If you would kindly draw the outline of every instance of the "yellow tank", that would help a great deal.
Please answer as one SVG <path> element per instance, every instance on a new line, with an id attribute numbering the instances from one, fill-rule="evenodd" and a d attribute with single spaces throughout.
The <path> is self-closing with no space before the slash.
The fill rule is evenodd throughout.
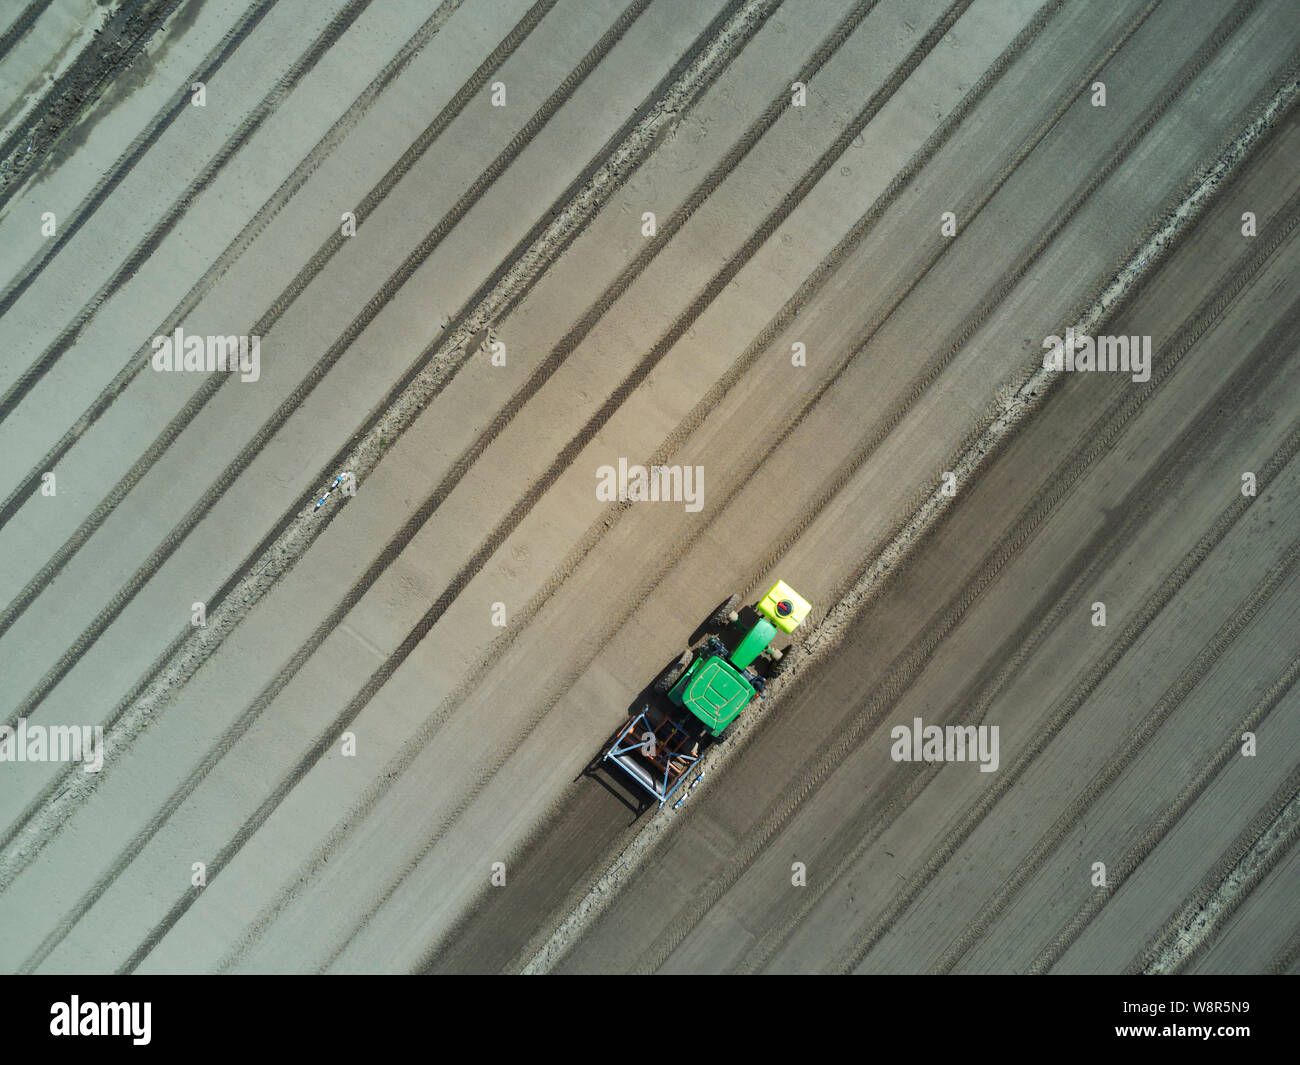
<path id="1" fill-rule="evenodd" d="M 756 605 L 756 610 L 785 634 L 792 633 L 807 616 L 812 606 L 789 586 L 779 579 Z"/>

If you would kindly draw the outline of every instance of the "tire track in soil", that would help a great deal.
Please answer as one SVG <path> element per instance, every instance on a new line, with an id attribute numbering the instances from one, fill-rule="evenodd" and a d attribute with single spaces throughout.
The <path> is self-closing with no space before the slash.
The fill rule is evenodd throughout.
<path id="1" fill-rule="evenodd" d="M 60 224 L 62 233 L 28 262 L 21 273 L 7 284 L 0 296 L 0 315 L 6 313 L 48 263 L 66 244 L 129 174 L 138 162 L 189 104 L 189 97 L 182 92 L 171 108 L 154 118 L 117 159 L 85 198 Z M 190 85 L 197 81 L 207 82 L 261 21 L 278 0 L 262 0 L 250 8 L 236 25 L 208 55 L 185 83 Z M 0 192 L 0 211 L 25 183 L 24 179 Z M 84 117 L 84 113 L 74 116 L 65 128 L 70 130 Z M 95 38 L 91 48 L 103 48 L 102 35 Z M 0 148 L 0 160 L 7 158 Z M 120 67 L 125 71 L 129 60 Z"/>
<path id="2" fill-rule="evenodd" d="M 222 851 L 223 861 L 209 864 L 209 874 L 220 870 L 265 820 L 284 797 L 330 747 L 340 728 L 346 728 L 405 659 L 499 546 L 509 536 L 587 442 L 715 298 L 806 195 L 893 91 L 913 70 L 971 1 L 956 0 L 851 123 L 799 182 L 795 190 L 764 221 L 737 255 L 716 275 L 631 375 L 618 387 L 594 417 L 563 450 L 541 478 L 511 510 L 416 626 L 342 711 L 291 775 L 281 782 L 273 793 L 274 804 L 262 807 Z M 518 739 L 521 743 L 536 725 L 535 719 Z M 491 774 L 475 787 L 475 796 Z M 269 704 L 270 699 L 259 696 L 258 703 Z M 133 964 L 144 958 L 140 953 Z"/>
<path id="3" fill-rule="evenodd" d="M 1178 368 L 1186 354 L 1229 306 L 1218 293 L 1179 327 L 1180 344 L 1153 368 L 1152 380 L 1138 390 L 1120 396 L 1084 435 L 1093 445 L 1061 467 L 1026 506 L 949 603 L 893 662 L 867 704 L 852 713 L 835 734 L 843 738 L 830 751 L 810 760 L 792 779 L 805 784 L 792 802 L 788 793 L 773 803 L 735 861 L 667 925 L 678 935 L 662 937 L 644 956 L 639 971 L 655 971 L 761 855 L 774 835 L 785 828 L 822 782 L 860 746 L 902 699 L 944 640 L 993 581 L 1031 540 L 1034 533 L 1097 461 L 1106 456 L 1158 386 Z M 1090 560 L 1046 594 L 1034 616 L 1023 623 L 1007 644 L 1011 660 L 989 685 L 984 671 L 954 699 L 943 719 L 976 724 L 1032 654 L 1104 568 L 1109 545 L 1125 543 L 1143 525 L 1161 494 L 1183 473 L 1199 445 L 1222 430 L 1217 408 L 1210 408 L 1164 453 L 1169 457 L 1159 475 L 1152 473 L 1128 493 L 1119 511 L 1126 517 L 1114 527 L 1103 527 L 1075 557 Z M 901 815 L 904 809 L 939 772 L 937 766 L 897 773 L 908 782 L 905 802 L 892 804 L 877 816 L 866 833 L 852 827 L 833 872 L 776 931 L 768 934 L 749 952 L 756 970 L 783 946 L 821 897 Z M 1271 249 L 1247 262 L 1234 281 L 1237 294 L 1271 254 Z M 1244 507 L 1230 508 L 1231 521 L 1223 526 L 1223 535 L 1244 511 Z M 1223 397 L 1240 395 L 1242 384 L 1221 390 Z M 1292 455 L 1300 445 L 1299 434 L 1291 441 Z M 1300 217 L 1293 211 L 1290 229 Z"/>
<path id="4" fill-rule="evenodd" d="M 1295 658 L 1241 721 L 1235 731 L 1215 752 L 1208 761 L 1179 792 L 1173 803 L 1154 820 L 1137 843 L 1128 849 L 1119 861 L 1108 866 L 1108 884 L 1092 893 L 1087 902 L 1061 926 L 1057 933 L 1036 956 L 1027 971 L 1034 974 L 1045 974 L 1058 962 L 1115 893 L 1167 835 L 1172 828 L 1240 751 L 1238 736 L 1245 731 L 1256 731 L 1276 706 L 1287 694 L 1300 676 L 1300 658 Z"/>
<path id="5" fill-rule="evenodd" d="M 311 72 L 322 57 L 353 24 L 374 0 L 352 0 L 335 17 L 250 112 L 186 187 L 158 221 L 82 307 L 54 340 L 0 397 L 0 423 L 8 418 L 41 379 L 74 344 L 87 324 L 98 312 L 158 249 L 190 207 L 279 106 L 299 80 Z M 12 299 L 0 298 L 0 315 L 4 314 L 22 292 L 18 292 Z M 57 238 L 45 254 L 47 263 L 59 249 Z M 66 241 L 70 233 L 66 228 L 61 239 Z M 19 287 L 24 290 L 35 275 Z"/>
<path id="6" fill-rule="evenodd" d="M 0 145 L 0 211 L 22 185 L 22 173 L 34 155 L 39 159 L 69 130 L 98 99 L 101 86 L 132 63 L 180 4 L 181 0 L 128 0 L 105 24 L 64 73 L 57 78 L 31 112 Z M 18 147 L 25 138 L 28 146 L 20 152 Z"/>
<path id="7" fill-rule="evenodd" d="M 1147 237 L 1120 267 L 1076 328 L 1087 333 L 1125 304 L 1146 275 L 1163 262 L 1183 230 L 1194 224 L 1241 164 L 1255 152 L 1264 134 L 1279 122 L 1295 101 L 1300 87 L 1292 70 L 1278 83 L 1271 96 L 1266 91 L 1247 112 L 1255 114 L 1240 133 L 1188 185 L 1185 198 L 1153 223 Z M 817 627 L 792 666 L 769 689 L 769 704 L 780 701 L 780 694 L 808 660 L 823 660 L 842 640 L 846 625 L 867 607 L 946 512 L 951 502 L 935 487 L 904 526 L 865 566 L 857 582 Z M 559 924 L 545 946 L 528 961 L 524 972 L 549 971 L 567 954 L 580 930 L 601 917 L 626 881 L 627 871 L 641 864 L 652 849 L 671 839 L 677 824 L 669 815 L 656 816 L 616 859 L 617 866 L 598 876 L 591 893 Z M 1034 370 L 1019 388 L 1003 388 L 989 407 L 971 445 L 949 464 L 964 483 L 971 483 L 1003 448 L 1006 438 L 1039 409 L 1062 375 L 1054 371 Z M 755 728 L 760 727 L 770 710 L 758 710 L 728 749 L 704 766 L 710 773 L 721 770 Z"/>
<path id="8" fill-rule="evenodd" d="M 286 398 L 204 494 L 23 699 L 13 717 L 31 716 L 35 709 L 116 619 L 263 450 L 388 302 L 521 153 L 550 118 L 614 45 L 651 0 L 634 0 L 613 27 L 506 148 L 425 238 L 322 356 L 302 382 Z M 232 380 L 232 375 L 209 378 L 196 394 L 202 405 Z M 175 437 L 170 425 L 158 441 L 166 439 L 167 445 L 152 444 L 146 458 L 161 454 Z M 7 609 L 0 617 L 0 636 L 18 615 Z M 193 399 L 173 423 L 193 420 Z M 455 369 L 440 385 L 440 389 L 454 376 Z"/>
<path id="9" fill-rule="evenodd" d="M 345 466 L 364 475 L 381 457 L 380 437 L 392 438 L 413 421 L 435 390 L 427 364 L 441 353 L 443 363 L 461 351 L 474 332 L 522 299 L 537 277 L 562 252 L 648 155 L 666 114 L 683 112 L 733 60 L 781 0 L 731 0 L 651 93 L 640 113 L 656 100 L 660 106 L 646 118 L 630 119 L 611 140 L 606 163 L 593 162 L 531 231 L 540 235 L 530 248 L 526 236 L 506 263 L 478 291 L 487 293 L 476 306 L 471 300 L 443 332 L 453 339 L 440 347 L 436 340 L 373 412 L 368 423 L 323 471 Z M 257 600 L 293 564 L 337 510 L 316 519 L 305 509 L 288 512 L 220 591 L 219 604 L 210 610 L 204 632 L 178 636 L 144 679 L 118 704 L 110 718 L 107 752 L 124 746 L 148 725 L 149 718 L 198 667 Z M 102 771 L 91 780 L 73 774 L 50 785 L 0 840 L 0 888 L 8 884 L 103 777 Z"/>
<path id="10" fill-rule="evenodd" d="M 1212 942 L 1225 922 L 1300 837 L 1300 766 L 1297 766 L 1220 859 L 1148 946 L 1125 970 L 1125 975 L 1177 973 Z"/>
<path id="11" fill-rule="evenodd" d="M 330 128 L 187 293 L 152 335 L 169 335 L 221 279 L 332 151 L 336 149 L 413 57 L 430 42 L 465 0 L 445 0 Z M 18 486 L 0 504 L 0 530 L 39 488 L 41 471 L 53 469 L 148 364 L 151 347 L 145 343 Z M 269 324 L 273 324 L 342 245 L 342 239 L 330 242 L 309 261 L 314 266 L 310 274 L 301 273 L 293 280 L 298 286 L 291 296 L 286 289 L 271 305 L 280 309 Z M 58 569 L 49 569 L 65 551 L 75 551 L 89 534 L 80 529 L 42 570 L 46 583 Z M 388 190 L 375 198 L 377 185 L 354 213 L 362 223 Z M 118 487 L 101 504 L 111 510 L 125 493 Z M 108 514 L 92 513 L 100 524 Z M 126 485 L 127 489 L 139 480 L 138 475 Z M 13 600 L 20 602 L 26 590 Z M 87 526 L 92 533 L 97 524 Z"/>

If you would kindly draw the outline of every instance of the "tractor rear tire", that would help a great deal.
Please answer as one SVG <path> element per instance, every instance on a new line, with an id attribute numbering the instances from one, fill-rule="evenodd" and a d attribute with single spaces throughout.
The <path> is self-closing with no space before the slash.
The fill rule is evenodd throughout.
<path id="1" fill-rule="evenodd" d="M 741 602 L 741 595 L 737 593 L 729 597 L 727 601 L 715 612 L 711 619 L 713 626 L 721 628 L 737 620 L 738 616 L 737 612 Z"/>
<path id="2" fill-rule="evenodd" d="M 692 651 L 686 650 L 678 661 L 660 676 L 653 685 L 653 689 L 657 694 L 666 695 L 682 676 L 690 665 L 693 657 Z"/>
<path id="3" fill-rule="evenodd" d="M 791 665 L 793 646 L 783 652 L 776 649 L 768 648 L 768 666 L 767 673 L 770 678 L 774 678 L 782 674 Z"/>

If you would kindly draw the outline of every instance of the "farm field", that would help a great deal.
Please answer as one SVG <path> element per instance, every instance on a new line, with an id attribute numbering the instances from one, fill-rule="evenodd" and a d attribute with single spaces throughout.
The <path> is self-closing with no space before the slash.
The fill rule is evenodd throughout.
<path id="1" fill-rule="evenodd" d="M 1300 22 L 1286 0 L 1116 0 L 482 0 L 35 0 L 0 15 L 0 683 L 9 729 L 101 728 L 103 761 L 0 760 L 0 912 L 0 971 L 29 973 L 604 972 L 1074 973 L 1300 972 L 1300 695 L 1295 688 L 1300 607 Z M 599 757 L 703 622 L 734 591 L 751 604 L 780 577 L 814 605 L 778 678 L 701 762 L 699 783 L 661 808 Z M 1126 340 L 1115 372 L 1044 367 L 1047 337 Z M 602 469 L 675 470 L 675 499 L 609 498 Z M 993 740 L 982 760 L 921 757 L 923 725 Z"/>

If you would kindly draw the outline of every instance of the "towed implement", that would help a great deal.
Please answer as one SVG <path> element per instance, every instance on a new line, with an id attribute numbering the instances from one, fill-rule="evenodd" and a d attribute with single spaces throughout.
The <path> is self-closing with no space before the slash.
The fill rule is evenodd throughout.
<path id="1" fill-rule="evenodd" d="M 753 621 L 742 620 L 739 595 L 734 595 L 715 613 L 710 623 L 729 640 L 712 633 L 695 649 L 689 649 L 653 685 L 662 705 L 647 705 L 620 731 L 603 759 L 617 764 L 662 805 L 674 793 L 709 743 L 723 740 L 737 718 L 756 696 L 764 695 L 767 680 L 780 671 L 784 653 L 772 645 L 778 634 L 792 634 L 808 615 L 812 606 L 789 586 L 779 579 L 753 608 Z"/>

